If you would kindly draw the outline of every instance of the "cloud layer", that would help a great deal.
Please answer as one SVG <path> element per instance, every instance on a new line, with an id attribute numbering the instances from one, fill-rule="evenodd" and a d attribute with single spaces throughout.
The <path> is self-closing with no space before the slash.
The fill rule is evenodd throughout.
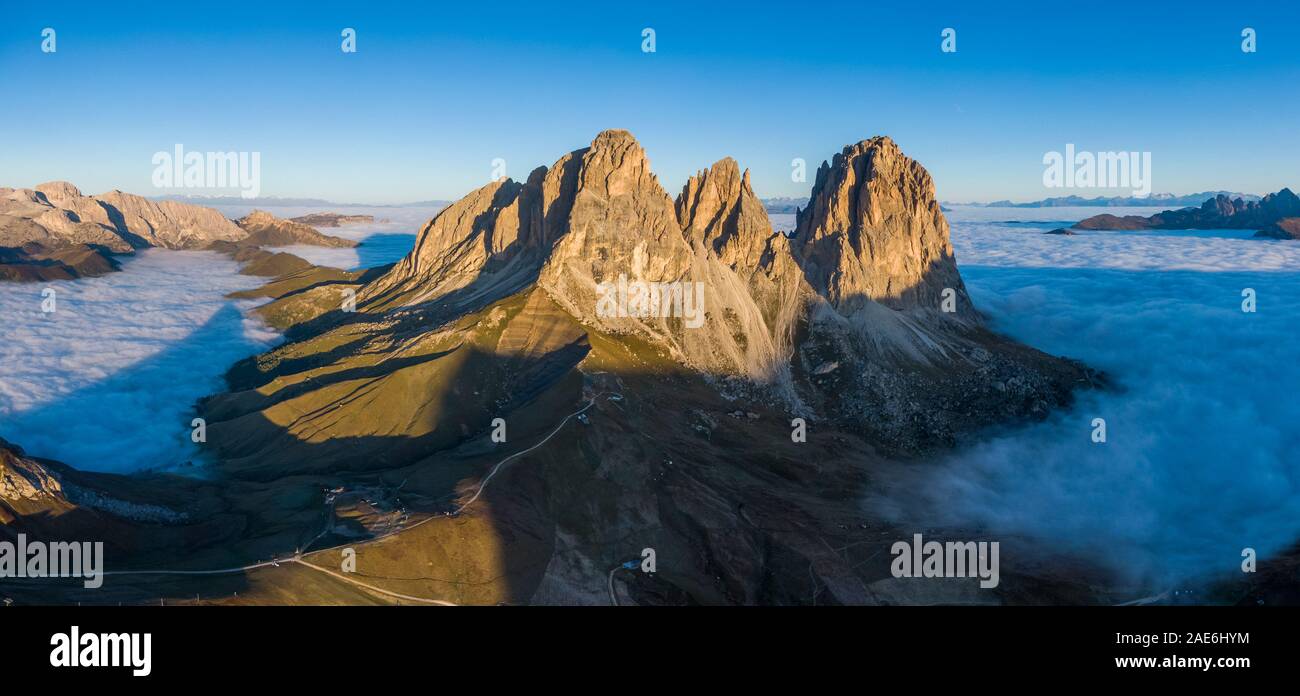
<path id="1" fill-rule="evenodd" d="M 237 264 L 213 252 L 146 250 L 124 261 L 122 271 L 98 278 L 42 284 L 7 284 L 0 286 L 0 317 L 4 317 L 5 339 L 0 345 L 0 435 L 24 447 L 31 454 L 60 460 L 79 468 L 103 471 L 123 471 L 174 466 L 194 459 L 197 453 L 189 438 L 193 404 L 197 399 L 222 388 L 222 375 L 232 362 L 269 346 L 278 336 L 242 312 L 252 303 L 235 303 L 224 298 L 227 292 L 256 286 L 261 280 L 237 274 Z M 42 289 L 54 288 L 57 310 L 48 314 L 41 312 Z"/>
<path id="2" fill-rule="evenodd" d="M 1300 321 L 1300 243 L 1245 239 L 1236 232 L 1086 233 L 1076 237 L 1053 236 L 1011 225 L 966 220 L 959 209 L 953 230 L 958 261 L 974 300 L 998 330 L 1048 352 L 1077 358 L 1112 375 L 1117 391 L 1082 394 L 1076 407 L 1043 423 L 991 437 L 947 457 L 901 495 L 907 519 L 984 527 L 996 532 L 1028 536 L 1058 548 L 1088 553 L 1130 578 L 1161 586 L 1239 569 L 1243 547 L 1253 547 L 1264 557 L 1300 540 L 1300 364 L 1296 361 Z M 1105 418 L 1108 442 L 1096 445 L 1091 439 L 1093 418 Z M 1242 312 L 1242 289 L 1257 291 L 1258 312 Z"/>
<path id="3" fill-rule="evenodd" d="M 118 472 L 175 467 L 197 459 L 199 452 L 189 438 L 196 400 L 225 388 L 221 377 L 233 362 L 268 348 L 280 337 L 246 312 L 256 303 L 229 301 L 226 293 L 257 286 L 265 280 L 237 274 L 238 264 L 216 253 L 146 250 L 124 260 L 122 271 L 98 278 L 40 284 L 0 284 L 0 314 L 6 330 L 0 348 L 0 435 L 24 447 L 32 455 L 60 460 L 81 469 Z M 415 230 L 437 210 L 428 208 L 340 208 L 338 212 L 371 214 L 390 221 L 328 229 L 331 234 L 364 241 L 357 249 L 292 248 L 313 262 L 348 268 L 385 264 L 401 258 L 413 245 Z M 57 312 L 41 312 L 42 289 L 55 289 Z M 320 209 L 277 208 L 270 211 L 286 218 Z M 230 217 L 246 214 L 248 209 L 222 209 Z"/>

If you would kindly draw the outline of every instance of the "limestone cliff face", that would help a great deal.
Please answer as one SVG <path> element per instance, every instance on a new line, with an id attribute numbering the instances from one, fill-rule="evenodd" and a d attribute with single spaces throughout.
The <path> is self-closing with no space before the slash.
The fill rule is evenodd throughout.
<path id="1" fill-rule="evenodd" d="M 690 283 L 694 255 L 679 226 L 672 201 L 651 171 L 644 151 L 627 131 L 604 131 L 583 154 L 564 231 L 542 271 L 538 283 L 568 312 L 588 324 L 616 333 L 641 332 L 666 339 L 666 321 L 660 318 L 631 317 L 617 310 L 616 301 L 605 311 L 598 307 L 598 301 L 608 296 L 598 286 L 612 289 L 635 282 Z"/>
<path id="2" fill-rule="evenodd" d="M 678 216 L 684 232 L 704 257 L 723 266 L 728 271 L 713 273 L 722 286 L 730 288 L 732 298 L 743 294 L 747 301 L 732 302 L 745 309 L 743 326 L 750 374 L 767 375 L 772 383 L 781 385 L 789 401 L 798 402 L 791 385 L 789 367 L 796 326 L 818 300 L 799 267 L 787 238 L 773 230 L 765 208 L 752 189 L 748 171 L 741 172 L 736 160 L 725 158 L 688 180 L 676 202 Z"/>
<path id="3" fill-rule="evenodd" d="M 245 233 L 215 209 L 174 201 L 152 201 L 143 197 L 115 190 L 108 193 L 93 197 L 104 208 L 113 224 L 120 229 L 125 228 L 125 233 L 143 239 L 148 245 L 172 249 L 198 249 L 216 240 L 236 241 L 244 237 Z"/>
<path id="4" fill-rule="evenodd" d="M 89 244 L 103 246 L 115 252 L 124 252 L 152 246 L 173 249 L 201 248 L 214 241 L 236 241 L 247 235 L 217 211 L 210 208 L 172 201 L 155 202 L 142 197 L 115 190 L 98 196 L 85 196 L 74 186 L 66 182 L 49 182 L 32 189 L 0 188 L 0 246 L 16 247 L 31 241 L 51 246 L 62 244 Z"/>
<path id="5" fill-rule="evenodd" d="M 523 183 L 506 180 L 490 183 L 445 210 L 423 228 L 412 253 L 360 294 L 370 312 L 435 306 L 459 315 L 534 284 L 584 327 L 608 336 L 636 336 L 687 368 L 736 384 L 757 385 L 796 412 L 864 425 L 888 445 L 918 450 L 975 425 L 1046 412 L 1067 401 L 1074 383 L 1087 380 L 1084 367 L 1039 353 L 984 330 L 958 272 L 948 232 L 929 174 L 886 137 L 850 145 L 819 169 L 807 210 L 801 211 L 793 238 L 775 233 L 745 171 L 728 157 L 690 178 L 675 201 L 661 187 L 640 144 L 625 130 L 601 132 L 589 147 L 567 154 L 551 168 L 539 168 Z"/>
<path id="6" fill-rule="evenodd" d="M 506 178 L 489 183 L 444 209 L 419 231 L 414 249 L 388 273 L 367 286 L 359 299 L 372 308 L 412 307 L 453 295 L 468 302 L 503 296 L 533 283 L 553 241 L 564 232 L 568 210 L 572 203 L 579 152 L 563 156 L 552 168 L 538 167 L 523 184 Z"/>
<path id="7" fill-rule="evenodd" d="M 627 131 L 611 130 L 600 133 L 589 147 L 566 154 L 550 168 L 537 168 L 523 184 L 506 179 L 486 185 L 446 209 L 422 229 L 412 252 L 387 274 L 366 287 L 358 299 L 373 311 L 433 304 L 488 302 L 536 282 L 561 307 L 585 325 L 610 334 L 635 334 L 650 339 L 686 365 L 711 372 L 765 379 L 780 371 L 794 315 L 791 302 L 782 303 L 765 270 L 780 269 L 791 282 L 797 279 L 785 240 L 774 234 L 761 206 L 731 160 L 729 174 L 695 179 L 699 201 L 675 203 L 660 185 L 640 144 Z M 765 299 L 761 308 L 749 277 L 758 270 L 746 257 L 769 247 L 781 249 L 780 262 L 770 259 L 755 286 Z M 654 293 L 630 299 L 626 290 L 640 287 Z M 770 324 L 778 315 L 783 325 L 778 329 Z M 679 209 L 693 220 L 679 219 Z"/>
<path id="8" fill-rule="evenodd" d="M 689 367 L 720 376 L 738 376 L 779 386 L 792 397 L 786 366 L 799 286 L 785 241 L 775 234 L 747 180 L 733 160 L 726 160 L 692 178 L 675 203 L 661 187 L 641 146 L 627 131 L 603 131 L 583 155 L 566 227 L 540 274 L 538 284 L 560 305 L 584 324 L 606 333 L 639 335 L 660 345 L 669 355 Z"/>
<path id="9" fill-rule="evenodd" d="M 443 210 L 419 231 L 414 249 L 388 273 L 366 287 L 359 297 L 362 302 L 377 308 L 415 305 L 442 297 L 482 280 L 490 265 L 499 266 L 512 258 L 516 250 L 510 244 L 518 240 L 521 226 L 525 228 L 532 224 L 532 206 L 528 204 L 536 197 L 536 191 L 524 192 L 525 186 L 504 178 L 480 188 Z"/>
<path id="10" fill-rule="evenodd" d="M 937 202 L 931 177 L 921 165 L 902 154 L 897 145 L 888 137 L 878 137 L 848 146 L 818 170 L 809 205 L 799 213 L 794 241 L 811 285 L 843 314 L 851 314 L 870 300 L 893 309 L 941 312 L 946 288 L 956 303 L 957 315 L 972 321 L 976 319 L 957 268 L 949 236 L 949 228 Z"/>

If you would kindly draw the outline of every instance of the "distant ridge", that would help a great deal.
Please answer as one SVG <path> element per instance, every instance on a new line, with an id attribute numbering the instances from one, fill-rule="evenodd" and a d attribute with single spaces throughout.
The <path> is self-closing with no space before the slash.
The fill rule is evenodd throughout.
<path id="1" fill-rule="evenodd" d="M 294 207 L 359 207 L 382 208 L 421 207 L 445 207 L 450 201 L 434 200 L 395 204 L 341 203 L 318 198 L 268 197 L 244 198 L 237 196 L 221 196 L 168 194 L 163 196 L 149 197 L 153 201 L 172 201 L 206 206 L 217 205 L 235 205 L 259 207 L 289 206 Z"/>
<path id="2" fill-rule="evenodd" d="M 1232 199 L 1222 195 L 1207 199 L 1198 207 L 1186 207 L 1174 210 L 1166 210 L 1150 217 L 1132 216 L 1119 217 L 1111 214 L 1099 214 L 1074 224 L 1076 229 L 1126 230 L 1161 229 L 1255 229 L 1259 231 L 1258 236 L 1288 239 L 1294 238 L 1293 231 L 1300 228 L 1300 198 L 1287 187 L 1276 193 L 1271 193 L 1256 201 L 1246 201 L 1240 198 Z"/>
<path id="3" fill-rule="evenodd" d="M 942 202 L 945 206 L 996 207 L 1027 208 L 1064 207 L 1113 207 L 1200 206 L 1204 200 L 1225 196 L 1232 200 L 1239 199 L 1249 202 L 1261 200 L 1261 196 L 1227 191 L 1211 191 L 1184 195 L 1177 195 L 1168 193 L 1156 194 L 1145 197 L 1101 197 L 1087 198 L 1075 195 L 1060 197 L 1053 197 L 1030 202 L 1016 203 L 1006 200 L 984 203 L 972 202 L 968 203 Z"/>
<path id="4" fill-rule="evenodd" d="M 763 206 L 768 213 L 785 214 L 794 214 L 800 209 L 807 207 L 809 201 L 809 197 L 776 197 L 759 199 Z"/>

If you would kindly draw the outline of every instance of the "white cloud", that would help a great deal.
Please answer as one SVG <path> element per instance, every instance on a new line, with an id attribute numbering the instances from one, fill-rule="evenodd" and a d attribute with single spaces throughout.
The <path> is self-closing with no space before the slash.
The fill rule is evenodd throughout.
<path id="1" fill-rule="evenodd" d="M 985 526 L 996 532 L 1028 536 L 1060 548 L 1085 552 L 1129 576 L 1158 586 L 1240 568 L 1242 548 L 1253 547 L 1264 557 L 1300 540 L 1300 368 L 1296 340 L 1300 317 L 1300 243 L 1242 239 L 1235 233 L 1102 233 L 1063 238 L 1004 224 L 954 223 L 954 241 L 961 270 L 977 306 L 992 316 L 994 328 L 1050 353 L 1071 356 L 1110 373 L 1117 383 L 1116 391 L 1082 393 L 1076 407 L 1045 422 L 997 436 L 946 457 L 920 480 L 901 487 L 891 505 L 919 523 Z M 1258 292 L 1258 312 L 1241 312 L 1241 291 L 1248 286 Z M 1106 419 L 1108 442 L 1091 442 L 1091 420 Z"/>
<path id="2" fill-rule="evenodd" d="M 195 400 L 224 388 L 222 376 L 234 361 L 266 348 L 279 336 L 243 313 L 254 303 L 225 300 L 227 292 L 256 286 L 262 279 L 238 275 L 236 263 L 213 252 L 147 250 L 123 261 L 123 271 L 90 280 L 0 285 L 0 314 L 6 327 L 0 349 L 0 435 L 24 447 L 31 454 L 60 460 L 82 469 L 111 471 L 170 466 L 194 459 L 197 453 L 188 436 Z M 57 312 L 41 313 L 42 289 L 56 289 Z"/>
<path id="3" fill-rule="evenodd" d="M 60 460 L 81 469 L 118 472 L 170 467 L 197 459 L 199 449 L 190 442 L 190 424 L 198 398 L 224 390 L 223 374 L 235 361 L 269 348 L 280 337 L 247 312 L 256 302 L 226 300 L 227 292 L 260 286 L 266 279 L 239 275 L 236 263 L 216 253 L 146 250 L 124 260 L 122 271 L 98 278 L 37 284 L 0 283 L 0 315 L 4 328 L 4 341 L 0 343 L 0 435 L 22 446 L 32 455 Z M 336 212 L 372 214 L 391 221 L 324 229 L 327 233 L 368 242 L 357 249 L 292 248 L 310 261 L 347 268 L 378 265 L 399 259 L 413 246 L 415 231 L 437 211 L 430 208 L 339 208 Z M 42 289 L 56 289 L 57 312 L 41 313 Z M 269 212 L 285 218 L 322 210 L 318 208 L 271 208 Z M 219 207 L 227 216 L 236 217 L 250 210 Z"/>

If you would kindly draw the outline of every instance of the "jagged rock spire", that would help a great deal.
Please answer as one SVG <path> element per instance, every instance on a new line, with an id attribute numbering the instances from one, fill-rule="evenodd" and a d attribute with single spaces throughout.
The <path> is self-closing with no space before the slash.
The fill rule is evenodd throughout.
<path id="1" fill-rule="evenodd" d="M 921 165 L 903 154 L 889 137 L 877 137 L 848 146 L 819 168 L 808 205 L 798 214 L 795 241 L 796 251 L 812 287 L 843 313 L 850 313 L 869 300 L 896 309 L 939 310 L 945 289 L 951 289 L 961 315 L 973 320 L 970 303 L 956 266 L 947 223 L 936 200 L 932 179 Z"/>

